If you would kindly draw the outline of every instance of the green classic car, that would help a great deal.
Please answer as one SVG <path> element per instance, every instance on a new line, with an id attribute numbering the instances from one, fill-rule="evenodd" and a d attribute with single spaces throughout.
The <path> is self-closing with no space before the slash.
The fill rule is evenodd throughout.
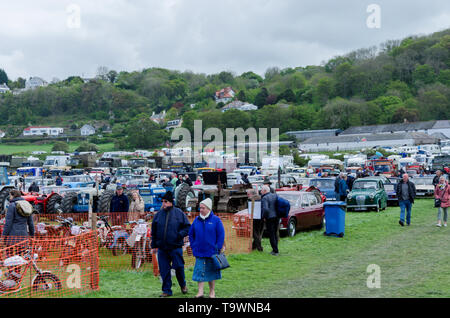
<path id="1" fill-rule="evenodd" d="M 379 179 L 372 178 L 363 178 L 355 180 L 354 185 L 353 183 L 352 191 L 348 194 L 346 202 L 347 204 L 347 211 L 355 210 L 354 211 L 375 209 L 378 212 L 385 209 L 387 205 L 387 195 L 383 185 L 383 182 Z"/>

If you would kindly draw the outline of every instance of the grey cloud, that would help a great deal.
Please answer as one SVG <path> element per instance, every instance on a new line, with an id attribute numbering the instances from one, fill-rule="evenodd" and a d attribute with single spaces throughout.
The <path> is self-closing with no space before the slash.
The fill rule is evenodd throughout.
<path id="1" fill-rule="evenodd" d="M 409 35 L 429 33 L 449 27 L 450 3 L 442 0 L 426 1 L 352 0 L 343 1 L 251 0 L 188 0 L 141 1 L 119 0 L 90 1 L 86 0 L 58 1 L 43 0 L 38 3 L 29 1 L 8 5 L 0 16 L 10 22 L 0 32 L 0 67 L 5 69 L 12 78 L 36 75 L 50 80 L 55 76 L 61 79 L 74 75 L 94 76 L 98 66 L 103 65 L 111 69 L 131 71 L 154 66 L 208 73 L 230 70 L 238 74 L 251 70 L 261 74 L 270 66 L 291 67 L 317 64 L 336 55 L 347 53 L 356 49 L 376 45 L 391 39 L 400 39 Z M 381 6 L 382 29 L 370 29 L 366 27 L 367 6 L 373 3 Z M 64 9 L 73 2 L 81 7 L 81 29 L 68 29 L 65 23 L 68 16 Z"/>

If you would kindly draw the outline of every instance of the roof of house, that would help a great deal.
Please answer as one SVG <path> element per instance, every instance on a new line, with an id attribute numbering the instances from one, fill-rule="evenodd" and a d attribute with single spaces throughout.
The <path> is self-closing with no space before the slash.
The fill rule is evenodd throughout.
<path id="1" fill-rule="evenodd" d="M 231 87 L 227 87 L 220 90 L 215 93 L 216 99 L 223 98 L 233 98 L 234 96 L 234 92 L 232 88 Z"/>
<path id="2" fill-rule="evenodd" d="M 86 124 L 82 126 L 81 129 L 94 129 L 94 130 L 96 129 L 92 126 L 94 125 Z"/>
<path id="3" fill-rule="evenodd" d="M 435 126 L 434 124 L 433 129 L 441 129 L 450 128 L 450 120 L 438 120 L 436 121 L 435 122 Z"/>
<path id="4" fill-rule="evenodd" d="M 366 141 L 376 141 L 397 140 L 401 140 L 414 139 L 416 143 L 434 143 L 438 141 L 437 138 L 433 137 L 421 132 L 408 132 L 404 133 L 380 134 L 372 134 L 350 135 L 344 135 L 320 137 L 313 137 L 306 140 L 300 144 L 312 144 L 335 143 L 348 143 L 355 142 L 353 143 L 362 142 L 364 138 Z"/>
<path id="5" fill-rule="evenodd" d="M 374 133 L 386 133 L 404 131 L 408 131 L 425 130 L 434 128 L 436 121 L 424 121 L 420 122 L 388 124 L 381 125 L 359 126 L 351 127 L 343 131 L 340 135 L 354 135 Z"/>
<path id="6" fill-rule="evenodd" d="M 312 130 L 294 131 L 289 131 L 284 134 L 288 134 L 286 135 L 294 134 L 311 133 L 322 133 L 326 132 L 335 133 L 341 129 L 324 129 L 322 130 Z"/>

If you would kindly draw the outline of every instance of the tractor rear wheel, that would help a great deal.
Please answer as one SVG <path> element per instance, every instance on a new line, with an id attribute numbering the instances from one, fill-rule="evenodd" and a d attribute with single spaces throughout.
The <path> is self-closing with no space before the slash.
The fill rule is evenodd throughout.
<path id="1" fill-rule="evenodd" d="M 186 211 L 187 207 L 188 207 L 188 203 L 191 198 L 195 198 L 195 194 L 191 188 L 188 184 L 183 182 L 176 190 L 175 201 L 175 206 L 179 208 L 183 211 Z"/>
<path id="2" fill-rule="evenodd" d="M 6 213 L 6 209 L 8 205 L 8 201 L 7 200 L 9 196 L 11 190 L 15 189 L 11 187 L 4 187 L 0 192 L 0 212 L 3 213 L 3 212 Z"/>
<path id="3" fill-rule="evenodd" d="M 71 192 L 70 193 L 66 193 L 62 200 L 61 207 L 62 205 L 62 211 L 65 213 L 72 213 L 73 211 L 73 207 L 77 202 L 77 193 Z"/>
<path id="4" fill-rule="evenodd" d="M 115 193 L 114 191 L 106 190 L 101 194 L 99 201 L 99 212 L 110 212 L 110 208 L 112 197 L 113 197 Z"/>
<path id="5" fill-rule="evenodd" d="M 62 204 L 62 199 L 61 195 L 55 193 L 51 196 L 50 197 L 47 202 L 47 209 L 46 213 L 49 214 L 60 214 L 62 211 L 61 202 Z"/>

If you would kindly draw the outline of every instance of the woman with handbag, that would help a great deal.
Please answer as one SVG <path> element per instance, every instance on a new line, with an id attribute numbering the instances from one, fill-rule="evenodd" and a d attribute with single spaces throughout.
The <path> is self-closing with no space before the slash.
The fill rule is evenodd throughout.
<path id="1" fill-rule="evenodd" d="M 435 191 L 435 206 L 438 207 L 438 221 L 436 226 L 441 227 L 441 219 L 442 209 L 444 213 L 444 216 L 443 214 L 444 227 L 447 227 L 448 209 L 449 206 L 450 208 L 450 188 L 444 176 L 439 177 L 439 182 L 436 186 Z"/>
<path id="2" fill-rule="evenodd" d="M 196 298 L 204 298 L 204 283 L 209 282 L 209 298 L 215 298 L 215 281 L 221 279 L 221 270 L 217 267 L 213 257 L 225 250 L 224 242 L 225 236 L 224 226 L 220 218 L 215 215 L 212 211 L 212 200 L 208 198 L 200 202 L 200 215 L 194 221 L 191 226 L 189 233 L 189 240 L 193 254 L 196 258 L 196 261 L 193 273 L 193 281 L 198 281 L 198 292 Z"/>
<path id="3" fill-rule="evenodd" d="M 129 207 L 128 216 L 128 221 L 135 221 L 139 219 L 144 217 L 145 213 L 145 203 L 143 199 L 137 190 L 133 190 L 135 191 L 132 191 L 132 200 Z"/>

